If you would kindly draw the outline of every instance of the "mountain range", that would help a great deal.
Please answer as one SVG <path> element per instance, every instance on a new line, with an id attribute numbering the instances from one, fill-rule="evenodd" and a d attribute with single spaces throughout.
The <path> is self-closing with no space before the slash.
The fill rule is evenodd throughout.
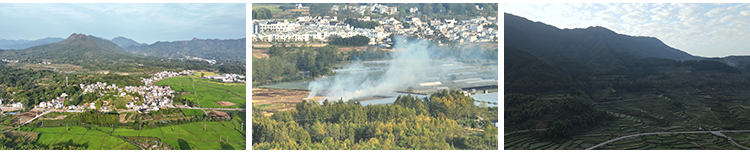
<path id="1" fill-rule="evenodd" d="M 129 52 L 150 56 L 174 59 L 184 58 L 189 56 L 192 57 L 197 57 L 207 59 L 219 60 L 242 61 L 246 60 L 245 52 L 246 44 L 246 38 L 236 39 L 228 39 L 224 40 L 218 39 L 200 39 L 194 38 L 188 41 L 157 42 L 151 45 L 131 46 L 125 49 Z"/>
<path id="2" fill-rule="evenodd" d="M 47 44 L 55 43 L 59 42 L 63 40 L 63 38 L 51 37 L 47 37 L 49 38 L 45 38 L 36 40 L 12 40 L 0 39 L 0 49 L 23 49 L 35 46 Z"/>
<path id="3" fill-rule="evenodd" d="M 606 28 L 598 26 L 585 28 L 569 29 L 560 29 L 544 23 L 531 21 L 525 18 L 506 13 L 504 15 L 505 44 L 527 52 L 532 55 L 552 65 L 557 61 L 562 60 L 572 60 L 599 71 L 608 72 L 619 70 L 629 69 L 635 61 L 649 58 L 666 59 L 678 61 L 699 60 L 708 60 L 722 62 L 738 69 L 745 73 L 750 73 L 750 56 L 732 56 L 717 58 L 710 58 L 695 56 L 667 45 L 657 38 L 653 37 L 623 35 Z"/>
<path id="4" fill-rule="evenodd" d="M 116 44 L 120 47 L 124 49 L 125 49 L 132 46 L 140 46 L 149 45 L 145 43 L 139 43 L 131 39 L 120 36 L 114 38 L 110 41 Z"/>
<path id="5" fill-rule="evenodd" d="M 122 48 L 117 44 L 109 40 L 90 35 L 74 33 L 67 38 L 56 43 L 35 46 L 24 49 L 0 50 L 0 59 L 19 60 L 19 63 L 33 64 L 45 62 L 50 62 L 54 64 L 69 64 L 81 66 L 82 68 L 95 71 L 103 70 L 129 72 L 137 72 L 179 68 L 190 69 L 202 69 L 217 70 L 225 72 L 230 71 L 237 73 L 243 73 L 244 69 L 236 69 L 244 64 L 244 59 L 240 60 L 221 59 L 228 56 L 209 56 L 210 54 L 198 54 L 210 57 L 200 57 L 208 59 L 213 58 L 218 60 L 217 64 L 209 63 L 205 61 L 177 59 L 173 60 L 162 57 L 146 56 L 139 53 L 135 54 Z M 222 49 L 226 46 L 236 47 L 237 46 L 244 47 L 244 41 L 242 41 L 241 45 L 234 40 L 210 40 L 214 43 L 193 44 L 188 42 L 184 43 L 170 43 L 160 52 L 170 52 L 176 48 L 183 50 L 196 50 L 200 51 L 203 48 L 214 48 L 210 52 L 214 54 L 237 54 L 239 49 L 230 50 Z M 112 40 L 126 40 L 121 42 L 135 41 L 122 37 L 118 37 Z M 243 47 L 241 54 L 243 58 L 245 54 Z M 139 46 L 149 50 L 149 46 Z M 129 48 L 137 47 L 131 44 Z"/>

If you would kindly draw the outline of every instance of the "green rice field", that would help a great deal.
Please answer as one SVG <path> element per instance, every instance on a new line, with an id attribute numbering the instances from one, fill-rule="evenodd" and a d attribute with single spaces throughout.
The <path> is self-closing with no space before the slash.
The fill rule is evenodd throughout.
<path id="1" fill-rule="evenodd" d="M 40 133 L 35 143 L 43 145 L 52 145 L 60 143 L 72 142 L 78 144 L 84 144 L 88 150 L 136 150 L 141 149 L 124 140 L 125 137 L 136 138 L 157 138 L 161 142 L 166 144 L 174 149 L 207 150 L 245 150 L 246 139 L 244 135 L 245 131 L 239 129 L 244 127 L 238 123 L 245 123 L 239 118 L 233 120 L 227 121 L 196 122 L 148 129 L 139 129 L 116 128 L 113 130 L 109 127 L 85 127 L 81 126 L 57 127 L 29 128 L 22 129 Z"/>
<path id="2" fill-rule="evenodd" d="M 167 78 L 160 81 L 155 84 L 160 86 L 169 85 L 174 91 L 183 92 L 183 97 L 193 101 L 197 101 L 201 108 L 245 108 L 246 102 L 246 85 L 243 83 L 223 83 L 208 79 L 181 76 L 183 77 L 179 77 Z M 217 103 L 219 101 L 226 101 L 236 104 L 232 106 L 222 106 Z"/>

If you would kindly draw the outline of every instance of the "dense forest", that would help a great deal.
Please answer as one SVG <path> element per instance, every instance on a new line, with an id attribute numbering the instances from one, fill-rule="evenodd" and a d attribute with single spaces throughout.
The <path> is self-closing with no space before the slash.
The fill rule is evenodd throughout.
<path id="1" fill-rule="evenodd" d="M 369 41 L 370 43 L 370 38 L 365 36 L 360 35 L 356 35 L 351 37 L 343 38 L 339 36 L 334 36 L 329 38 L 329 44 L 333 45 L 344 46 L 363 46 L 368 45 Z"/>
<path id="2" fill-rule="evenodd" d="M 498 128 L 492 125 L 491 121 L 497 119 L 497 107 L 484 108 L 475 106 L 472 98 L 456 90 L 433 93 L 429 99 L 420 99 L 410 96 L 400 97 L 391 105 L 371 105 L 363 106 L 357 101 L 325 101 L 321 103 L 304 101 L 296 105 L 294 110 L 275 113 L 271 116 L 265 116 L 254 110 L 252 127 L 253 149 L 265 150 L 270 149 L 357 149 L 362 150 L 385 149 L 424 149 L 428 150 L 447 149 L 497 149 Z"/>
<path id="3" fill-rule="evenodd" d="M 15 102 L 19 102 L 26 106 L 30 106 L 56 98 L 63 93 L 69 94 L 67 104 L 70 105 L 78 105 L 87 102 L 92 102 L 100 96 L 93 94 L 81 94 L 83 90 L 80 88 L 79 84 L 93 84 L 97 82 L 106 82 L 120 86 L 135 86 L 144 85 L 141 81 L 141 77 L 147 77 L 147 75 L 123 75 L 109 74 L 105 75 L 99 74 L 58 74 L 51 71 L 43 70 L 38 71 L 15 68 L 3 65 L 0 65 L 0 73 L 5 74 L 0 76 L 0 98 L 8 102 L 11 98 Z"/>
<path id="4" fill-rule="evenodd" d="M 380 23 L 377 21 L 364 21 L 352 18 L 349 18 L 344 21 L 344 22 L 354 27 L 355 28 L 360 28 L 373 29 L 378 26 L 380 26 Z"/>
<path id="5" fill-rule="evenodd" d="M 263 8 L 253 9 L 252 12 L 252 19 L 271 19 L 273 15 L 272 14 L 270 10 L 268 8 L 262 7 Z"/>
<path id="6" fill-rule="evenodd" d="M 331 70 L 334 65 L 347 61 L 366 60 L 383 59 L 390 56 L 387 52 L 376 49 L 370 46 L 362 52 L 354 49 L 350 52 L 339 52 L 337 46 L 333 45 L 317 48 L 306 46 L 299 46 L 291 45 L 286 47 L 274 45 L 268 49 L 269 58 L 258 58 L 252 57 L 253 67 L 252 71 L 254 84 L 264 84 L 278 82 L 283 82 L 300 80 L 304 77 L 325 75 L 331 73 Z M 297 72 L 307 73 L 301 75 Z"/>

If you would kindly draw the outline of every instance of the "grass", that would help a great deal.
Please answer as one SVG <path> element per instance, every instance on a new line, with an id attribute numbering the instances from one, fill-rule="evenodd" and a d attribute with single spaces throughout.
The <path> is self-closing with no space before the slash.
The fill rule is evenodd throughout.
<path id="1" fill-rule="evenodd" d="M 223 83 L 208 79 L 201 78 L 181 77 L 174 77 L 162 80 L 156 83 L 156 85 L 167 85 L 176 91 L 190 92 L 188 93 L 183 93 L 183 97 L 192 101 L 197 101 L 200 105 L 200 107 L 209 108 L 245 108 L 246 102 L 246 87 L 244 83 Z M 218 101 L 228 101 L 237 105 L 229 106 L 221 106 L 215 102 Z"/>
<path id="2" fill-rule="evenodd" d="M 108 150 L 112 149 L 119 150 L 140 149 L 118 137 L 122 136 L 159 138 L 159 141 L 177 149 L 183 148 L 188 149 L 215 150 L 220 149 L 235 149 L 242 150 L 246 148 L 245 144 L 246 140 L 241 133 L 236 130 L 232 122 L 239 122 L 243 120 L 238 118 L 234 120 L 222 122 L 198 122 L 148 129 L 144 129 L 140 131 L 136 129 L 116 128 L 110 135 L 111 127 L 94 127 L 88 128 L 80 126 L 70 126 L 70 130 L 64 127 L 23 128 L 35 132 L 39 132 L 39 136 L 36 143 L 46 145 L 52 145 L 71 141 L 78 144 L 86 144 L 88 150 Z"/>
<path id="3" fill-rule="evenodd" d="M 205 112 L 201 110 L 197 109 L 181 109 L 182 113 L 186 116 L 201 116 L 205 115 Z"/>
<path id="4" fill-rule="evenodd" d="M 112 134 L 112 135 L 119 136 L 125 136 L 134 137 L 138 136 L 139 132 L 138 130 L 129 129 L 121 128 L 116 128 Z"/>

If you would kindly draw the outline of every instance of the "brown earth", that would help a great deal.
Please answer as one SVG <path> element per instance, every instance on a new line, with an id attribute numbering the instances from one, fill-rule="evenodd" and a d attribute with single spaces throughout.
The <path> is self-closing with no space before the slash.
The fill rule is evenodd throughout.
<path id="1" fill-rule="evenodd" d="M 208 112 L 207 115 L 213 117 L 219 118 L 223 118 L 228 117 L 228 114 L 226 112 L 216 111 L 215 110 Z"/>
<path id="2" fill-rule="evenodd" d="M 222 106 L 233 106 L 237 104 L 226 101 L 217 101 L 216 103 Z"/>
<path id="3" fill-rule="evenodd" d="M 267 58 L 270 56 L 267 53 L 268 49 L 263 49 L 253 48 L 252 51 L 252 56 L 258 58 Z"/>
<path id="4" fill-rule="evenodd" d="M 271 114 L 276 111 L 285 111 L 294 108 L 295 105 L 300 102 L 308 96 L 309 91 L 301 90 L 292 90 L 272 89 L 268 89 L 252 88 L 252 102 L 253 106 L 258 105 L 268 104 L 273 105 L 281 105 L 278 107 L 269 108 L 263 109 L 267 112 L 262 112 L 265 114 Z"/>
<path id="5" fill-rule="evenodd" d="M 44 112 L 42 111 L 32 110 L 32 111 L 21 113 L 16 115 L 16 120 L 12 121 L 12 124 L 21 124 L 37 116 L 35 115 L 37 114 L 41 114 Z"/>
<path id="6" fill-rule="evenodd" d="M 121 123 L 125 123 L 128 121 L 124 118 L 128 115 L 126 114 L 120 114 L 119 117 L 119 122 Z"/>

